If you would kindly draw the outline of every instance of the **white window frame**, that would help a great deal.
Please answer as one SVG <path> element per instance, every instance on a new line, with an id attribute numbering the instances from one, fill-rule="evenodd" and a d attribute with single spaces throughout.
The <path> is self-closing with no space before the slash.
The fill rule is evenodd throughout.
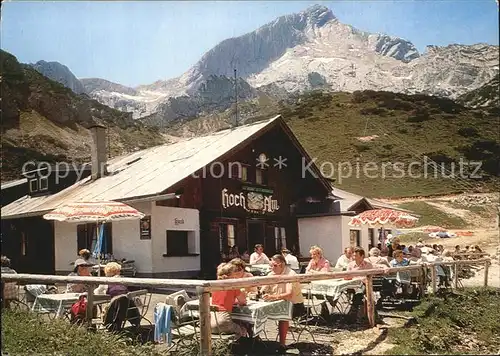
<path id="1" fill-rule="evenodd" d="M 32 193 L 38 192 L 39 188 L 39 180 L 37 179 L 30 179 L 29 182 L 29 191 Z"/>
<path id="2" fill-rule="evenodd" d="M 38 185 L 39 191 L 44 191 L 48 190 L 48 177 L 40 177 L 38 180 Z"/>

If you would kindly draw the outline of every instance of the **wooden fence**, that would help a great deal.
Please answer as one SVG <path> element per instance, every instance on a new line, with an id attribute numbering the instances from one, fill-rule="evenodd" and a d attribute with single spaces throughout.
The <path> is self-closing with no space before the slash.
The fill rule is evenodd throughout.
<path id="1" fill-rule="evenodd" d="M 373 276 L 382 276 L 386 274 L 392 274 L 403 271 L 421 270 L 424 274 L 426 269 L 431 269 L 431 283 L 433 294 L 437 291 L 436 265 L 454 266 L 454 287 L 458 288 L 458 266 L 465 265 L 484 264 L 485 269 L 484 286 L 488 286 L 488 269 L 491 262 L 489 258 L 482 259 L 429 263 L 394 268 L 339 272 L 334 272 L 310 274 L 301 274 L 289 276 L 271 276 L 253 277 L 241 279 L 211 280 L 156 279 L 148 278 L 131 278 L 95 277 L 65 276 L 22 274 L 1 274 L 2 281 L 27 283 L 40 282 L 47 284 L 62 283 L 70 283 L 87 284 L 88 291 L 87 321 L 91 323 L 94 297 L 93 290 L 100 284 L 119 284 L 123 285 L 150 288 L 196 288 L 199 299 L 200 328 L 201 332 L 200 343 L 200 349 L 203 356 L 212 354 L 211 349 L 210 304 L 210 292 L 293 282 L 305 283 L 313 281 L 341 278 L 354 278 L 364 277 L 366 289 L 366 302 L 368 318 L 370 326 L 375 326 L 375 307 L 373 297 Z"/>

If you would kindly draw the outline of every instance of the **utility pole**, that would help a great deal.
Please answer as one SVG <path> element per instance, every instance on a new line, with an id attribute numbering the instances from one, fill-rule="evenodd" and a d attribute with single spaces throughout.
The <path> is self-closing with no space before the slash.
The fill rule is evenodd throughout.
<path id="1" fill-rule="evenodd" d="M 237 78 L 237 70 L 235 67 L 234 71 L 235 95 L 235 125 L 233 126 L 237 127 L 238 125 L 238 97 Z"/>

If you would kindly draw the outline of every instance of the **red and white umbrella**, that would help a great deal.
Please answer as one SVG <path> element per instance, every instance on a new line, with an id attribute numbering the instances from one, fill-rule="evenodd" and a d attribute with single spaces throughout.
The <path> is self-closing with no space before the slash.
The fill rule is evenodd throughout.
<path id="1" fill-rule="evenodd" d="M 356 216 L 352 217 L 349 223 L 350 226 L 373 225 L 391 225 L 395 226 L 399 228 L 409 228 L 413 227 L 418 220 L 418 218 L 409 214 L 410 213 L 389 209 L 375 209 L 373 210 L 367 210 Z"/>
<path id="2" fill-rule="evenodd" d="M 120 202 L 108 201 L 103 201 L 101 202 L 82 202 L 70 203 L 57 208 L 51 212 L 44 215 L 44 219 L 71 222 L 105 222 L 138 219 L 142 219 L 145 215 L 129 205 Z"/>
<path id="3" fill-rule="evenodd" d="M 100 202 L 82 202 L 70 203 L 57 208 L 50 213 L 44 215 L 43 218 L 47 220 L 55 220 L 65 222 L 93 222 L 97 224 L 96 234 L 97 238 L 96 251 L 100 251 L 102 246 L 102 233 L 100 225 L 106 222 L 129 220 L 137 220 L 142 219 L 145 215 L 134 208 L 121 202 L 109 201 L 102 201 Z M 99 252 L 97 253 L 99 266 L 101 261 Z M 100 276 L 100 267 L 97 274 Z"/>

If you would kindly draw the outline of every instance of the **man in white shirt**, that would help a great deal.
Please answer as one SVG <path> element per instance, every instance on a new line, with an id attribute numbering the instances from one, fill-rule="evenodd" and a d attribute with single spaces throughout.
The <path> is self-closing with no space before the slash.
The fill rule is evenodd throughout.
<path id="1" fill-rule="evenodd" d="M 348 265 L 352 260 L 353 252 L 353 248 L 351 247 L 346 247 L 344 250 L 344 254 L 339 257 L 335 266 L 335 268 L 340 269 L 346 270 Z"/>
<path id="2" fill-rule="evenodd" d="M 255 252 L 250 255 L 250 259 L 249 263 L 250 265 L 261 264 L 269 264 L 270 262 L 269 258 L 267 257 L 263 251 L 264 250 L 263 245 L 259 244 L 255 245 Z"/>
<path id="3" fill-rule="evenodd" d="M 291 253 L 287 248 L 283 248 L 282 250 L 282 254 L 284 257 L 286 261 L 286 263 L 290 268 L 296 272 L 301 269 L 300 268 L 299 263 L 297 258 L 293 255 Z"/>

